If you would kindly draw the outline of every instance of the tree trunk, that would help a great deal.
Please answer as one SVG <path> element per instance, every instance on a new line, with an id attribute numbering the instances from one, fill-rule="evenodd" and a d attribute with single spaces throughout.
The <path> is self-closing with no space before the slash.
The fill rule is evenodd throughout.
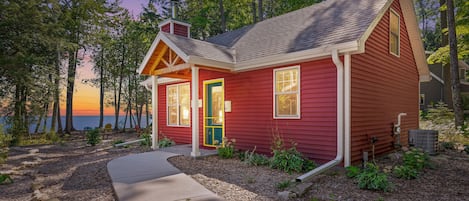
<path id="1" fill-rule="evenodd" d="M 447 104 L 449 108 L 453 108 L 452 96 L 451 81 L 451 73 L 450 66 L 446 64 L 446 65 L 443 66 L 443 79 L 445 84 L 444 85 L 444 94 L 443 101 Z M 447 10 L 442 9 L 440 12 L 441 24 L 441 33 L 442 31 L 441 40 L 441 46 L 439 47 L 443 47 L 448 45 L 448 38 L 447 34 L 444 34 L 443 31 L 444 29 L 448 28 L 447 21 Z M 440 7 L 442 7 L 446 4 L 446 0 L 440 0 Z"/>
<path id="2" fill-rule="evenodd" d="M 69 62 L 67 81 L 68 86 L 67 87 L 66 108 L 66 119 L 65 132 L 69 134 L 70 134 L 70 132 L 75 130 L 73 126 L 73 100 L 74 86 L 75 82 L 76 68 L 78 56 L 78 50 L 74 50 L 73 56 L 69 59 L 72 62 Z"/>
<path id="3" fill-rule="evenodd" d="M 258 0 L 258 15 L 259 21 L 263 21 L 264 17 L 263 19 L 264 12 L 263 14 L 263 2 L 262 0 Z"/>
<path id="4" fill-rule="evenodd" d="M 56 120 L 57 122 L 58 128 L 57 133 L 62 133 L 62 128 L 60 114 L 60 78 L 61 58 L 59 49 L 59 45 L 57 45 L 57 51 L 56 49 L 57 55 L 56 66 L 54 78 L 54 97 L 53 112 L 51 120 L 51 125 L 50 132 L 55 132 L 56 130 Z"/>
<path id="5" fill-rule="evenodd" d="M 221 20 L 221 31 L 223 34 L 226 30 L 226 18 L 224 9 L 223 0 L 219 0 L 219 9 Z"/>
<path id="6" fill-rule="evenodd" d="M 42 130 L 45 134 L 47 131 L 47 122 L 49 111 L 49 103 L 48 101 L 45 105 L 44 117 L 46 117 L 43 120 L 43 128 Z M 49 94 L 48 95 L 49 97 Z"/>
<path id="7" fill-rule="evenodd" d="M 457 45 L 456 28 L 454 14 L 454 9 L 453 0 L 447 0 L 447 9 L 448 29 L 448 33 L 450 52 L 451 81 L 452 97 L 454 113 L 455 113 L 455 126 L 462 126 L 464 123 L 464 115 L 462 105 L 462 101 L 460 91 L 460 83 L 457 50 Z"/>
<path id="8" fill-rule="evenodd" d="M 125 115 L 123 127 L 123 132 L 125 133 L 127 121 L 129 111 L 127 108 Z"/>
<path id="9" fill-rule="evenodd" d="M 123 70 L 125 67 L 125 45 L 123 41 L 122 44 L 122 54 L 121 63 L 121 67 L 119 70 L 119 82 L 117 98 L 117 105 L 115 109 L 115 114 L 116 118 L 114 130 L 118 130 L 118 125 L 117 127 L 118 122 L 118 118 L 120 109 L 121 97 L 122 92 L 123 74 Z M 125 125 L 124 126 L 125 128 Z"/>
<path id="10" fill-rule="evenodd" d="M 100 74 L 100 115 L 99 124 L 99 128 L 103 128 L 104 114 L 104 48 L 102 47 L 101 57 Z"/>

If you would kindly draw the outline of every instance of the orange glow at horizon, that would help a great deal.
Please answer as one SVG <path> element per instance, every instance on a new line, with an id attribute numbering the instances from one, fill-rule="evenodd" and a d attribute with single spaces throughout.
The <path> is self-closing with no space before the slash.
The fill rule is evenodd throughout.
<path id="1" fill-rule="evenodd" d="M 83 80 L 95 78 L 96 77 L 92 70 L 93 66 L 92 59 L 87 55 L 86 55 L 81 66 L 77 67 L 77 70 L 75 83 L 75 87 L 73 99 L 73 116 L 95 116 L 99 115 L 99 111 L 100 107 L 99 102 L 99 88 L 90 84 L 84 83 Z M 65 116 L 66 108 L 66 89 L 65 86 L 62 90 L 61 113 L 62 116 Z M 114 115 L 114 108 L 104 106 L 104 115 Z M 125 115 L 124 111 L 120 111 L 120 115 Z"/>

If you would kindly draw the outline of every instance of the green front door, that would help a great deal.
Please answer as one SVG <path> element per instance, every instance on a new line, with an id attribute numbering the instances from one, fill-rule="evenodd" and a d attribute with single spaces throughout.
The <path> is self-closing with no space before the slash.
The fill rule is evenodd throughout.
<path id="1" fill-rule="evenodd" d="M 224 130 L 224 91 L 223 80 L 214 80 L 210 81 L 205 81 L 204 84 L 204 146 L 214 146 L 223 144 Z"/>

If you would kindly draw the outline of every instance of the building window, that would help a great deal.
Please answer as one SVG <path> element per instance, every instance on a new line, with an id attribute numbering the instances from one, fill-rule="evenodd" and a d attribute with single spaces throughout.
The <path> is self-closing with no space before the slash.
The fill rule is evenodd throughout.
<path id="1" fill-rule="evenodd" d="M 291 118 L 295 119 L 300 118 L 300 70 L 299 66 L 290 67 L 277 69 L 274 70 L 274 118 Z"/>
<path id="2" fill-rule="evenodd" d="M 167 124 L 171 126 L 190 126 L 190 87 L 189 83 L 182 83 L 184 84 L 168 85 L 167 88 Z"/>
<path id="3" fill-rule="evenodd" d="M 425 94 L 420 94 L 420 105 L 423 105 L 421 106 L 425 105 Z"/>
<path id="4" fill-rule="evenodd" d="M 400 54 L 400 18 L 398 14 L 393 10 L 391 10 L 390 13 L 390 32 L 389 36 L 390 40 L 389 41 L 390 49 L 390 53 L 395 54 L 393 55 L 399 56 Z"/>
<path id="5" fill-rule="evenodd" d="M 466 70 L 465 68 L 461 68 L 459 69 L 459 73 L 460 81 L 462 82 L 466 82 Z"/>

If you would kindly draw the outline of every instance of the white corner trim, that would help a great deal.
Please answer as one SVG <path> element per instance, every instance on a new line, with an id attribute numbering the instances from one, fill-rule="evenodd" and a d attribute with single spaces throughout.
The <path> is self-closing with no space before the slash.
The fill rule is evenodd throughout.
<path id="1" fill-rule="evenodd" d="M 193 64 L 207 66 L 220 68 L 222 69 L 233 70 L 234 64 L 232 63 L 218 61 L 210 59 L 202 58 L 204 57 L 195 56 L 191 55 L 190 57 L 189 55 L 186 62 Z"/>
<path id="2" fill-rule="evenodd" d="M 159 44 L 161 36 L 160 32 L 155 38 L 152 44 L 146 54 L 137 71 L 141 76 L 141 74 L 152 55 L 154 50 L 155 50 L 157 45 Z"/>

